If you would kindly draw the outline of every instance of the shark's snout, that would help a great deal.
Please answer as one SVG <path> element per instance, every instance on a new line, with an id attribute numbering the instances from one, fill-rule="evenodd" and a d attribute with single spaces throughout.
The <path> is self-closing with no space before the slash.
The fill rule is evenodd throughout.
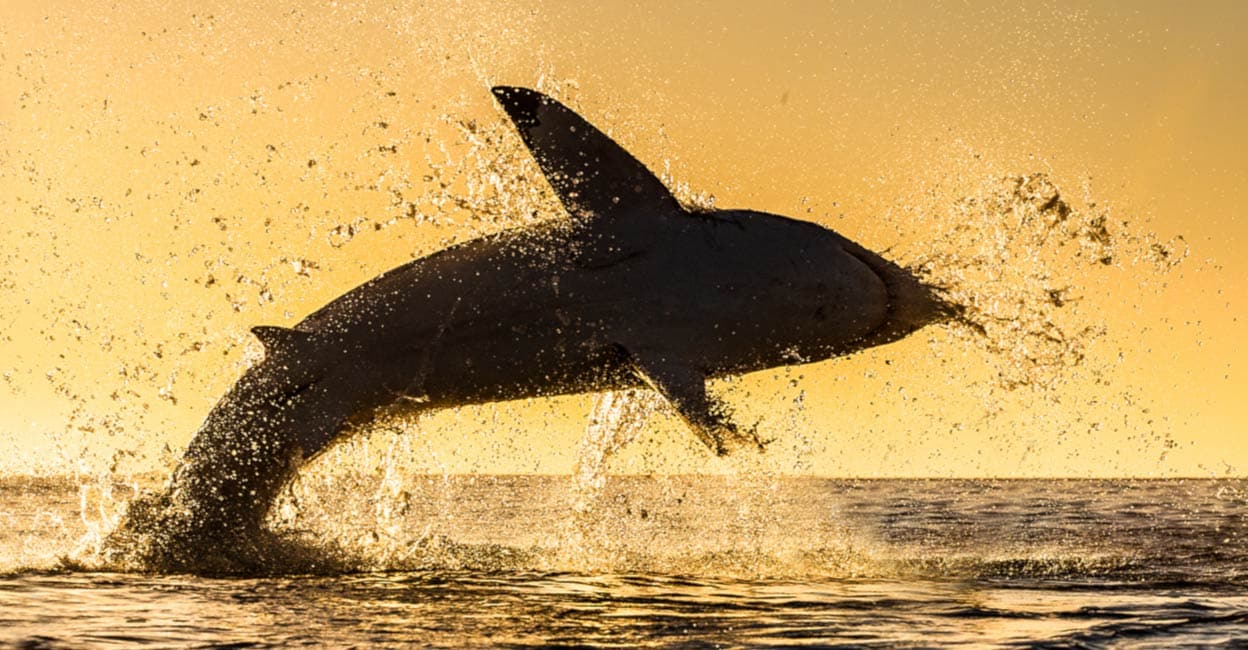
<path id="1" fill-rule="evenodd" d="M 957 318 L 962 311 L 958 305 L 948 300 L 940 287 L 923 280 L 919 274 L 860 246 L 846 240 L 842 246 L 870 269 L 884 286 L 887 302 L 886 315 L 882 324 L 862 342 L 867 346 L 882 345 L 902 338 L 926 326 Z"/>
<path id="2" fill-rule="evenodd" d="M 889 295 L 889 312 L 886 335 L 891 338 L 900 338 L 926 326 L 946 321 L 956 317 L 962 310 L 954 303 L 949 301 L 939 287 L 924 281 L 912 271 L 899 266 L 891 264 L 882 275 Z"/>

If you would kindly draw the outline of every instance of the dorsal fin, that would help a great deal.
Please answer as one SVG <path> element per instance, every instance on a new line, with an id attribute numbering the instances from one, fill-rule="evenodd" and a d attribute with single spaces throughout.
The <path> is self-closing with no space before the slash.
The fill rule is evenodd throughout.
<path id="1" fill-rule="evenodd" d="M 681 210 L 679 204 L 657 177 L 617 143 L 567 107 L 539 92 L 523 88 L 500 86 L 491 89 L 511 119 L 568 212 L 580 221 L 615 213 L 644 212 L 658 213 Z"/>
<path id="2" fill-rule="evenodd" d="M 259 339 L 264 348 L 267 358 L 278 354 L 296 351 L 306 346 L 311 335 L 307 332 L 275 326 L 256 326 L 251 328 L 251 333 Z"/>

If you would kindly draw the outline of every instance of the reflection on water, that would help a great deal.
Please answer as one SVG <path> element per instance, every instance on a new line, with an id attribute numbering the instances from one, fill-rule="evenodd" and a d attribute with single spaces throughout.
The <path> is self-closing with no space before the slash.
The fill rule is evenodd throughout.
<path id="1" fill-rule="evenodd" d="M 298 579 L 219 581 L 107 574 L 27 576 L 0 580 L 0 594 L 12 605 L 0 613 L 0 640 L 38 645 L 64 641 L 93 646 L 146 644 L 187 645 L 210 643 L 270 647 L 310 644 L 327 645 L 544 646 L 575 645 L 630 647 L 679 643 L 695 647 L 869 645 L 890 647 L 1049 643 L 1058 646 L 1134 643 L 1137 648 L 1225 642 L 1248 633 L 1248 597 L 1214 591 L 1156 594 L 1133 586 L 1109 593 L 1077 585 L 1037 588 L 1002 583 L 974 585 L 950 581 L 825 580 L 810 582 L 665 577 L 661 576 L 435 572 L 409 572 Z"/>
<path id="2" fill-rule="evenodd" d="M 160 644 L 253 643 L 504 645 L 573 644 L 634 645 L 679 642 L 736 645 L 1051 643 L 1100 646 L 1128 640 L 1147 646 L 1221 642 L 1248 634 L 1248 521 L 1244 481 L 998 481 L 769 479 L 766 485 L 730 477 L 608 477 L 591 509 L 575 510 L 571 478 L 528 476 L 449 476 L 410 481 L 400 540 L 377 542 L 374 492 L 343 491 L 333 505 L 344 518 L 335 530 L 307 528 L 302 535 L 377 555 L 355 558 L 365 573 L 220 580 L 190 577 L 54 571 L 57 554 L 71 554 L 85 525 L 76 512 L 79 502 L 75 485 L 9 480 L 0 491 L 0 509 L 8 526 L 0 541 L 7 577 L 0 580 L 0 642 L 32 642 L 40 638 L 94 645 L 143 641 Z M 592 510 L 597 525 L 582 527 L 595 563 L 568 548 L 567 526 Z"/>

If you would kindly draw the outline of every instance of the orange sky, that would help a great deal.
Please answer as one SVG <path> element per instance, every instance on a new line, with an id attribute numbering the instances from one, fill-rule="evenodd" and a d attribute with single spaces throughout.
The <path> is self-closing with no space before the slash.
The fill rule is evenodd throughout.
<path id="1" fill-rule="evenodd" d="M 559 217 L 538 177 L 492 190 L 490 174 L 527 160 L 486 91 L 494 83 L 536 86 L 563 97 L 689 194 L 713 193 L 716 205 L 748 207 L 812 219 L 876 249 L 932 253 L 932 237 L 956 227 L 959 200 L 985 194 L 992 178 L 1044 172 L 1083 214 L 1106 212 L 1122 237 L 1185 238 L 1192 255 L 1167 274 L 1120 259 L 1113 269 L 1060 265 L 1061 280 L 1081 289 L 1072 322 L 1105 325 L 1086 362 L 1044 392 L 992 390 L 993 360 L 941 331 L 842 360 L 751 376 L 715 389 L 776 440 L 766 462 L 781 471 L 865 476 L 1212 475 L 1248 472 L 1243 376 L 1247 223 L 1240 213 L 1248 181 L 1240 156 L 1248 145 L 1248 41 L 1241 33 L 1248 11 L 1242 3 L 1159 4 L 841 3 L 571 3 L 197 2 L 21 3 L 0 26 L 0 299 L 0 472 L 165 467 L 257 348 L 246 332 L 255 323 L 288 325 L 355 284 L 411 258 L 481 233 L 522 223 L 527 209 Z M 433 467 L 461 471 L 569 472 L 592 397 L 439 413 L 421 424 L 418 445 Z M 716 471 L 722 467 L 660 413 L 649 432 L 615 461 L 617 471 Z M 449 196 L 467 198 L 472 210 L 439 202 Z M 422 219 L 408 219 L 405 200 L 417 203 Z"/>

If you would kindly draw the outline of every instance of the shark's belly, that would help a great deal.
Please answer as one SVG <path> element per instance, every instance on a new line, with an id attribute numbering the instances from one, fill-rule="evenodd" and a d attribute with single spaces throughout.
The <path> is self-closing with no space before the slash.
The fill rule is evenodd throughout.
<path id="1" fill-rule="evenodd" d="M 492 332 L 463 332 L 461 336 L 449 337 L 429 355 L 428 371 L 417 377 L 416 398 L 426 400 L 435 407 L 547 396 L 631 386 L 636 383 L 624 352 L 606 339 L 582 328 L 548 327 L 551 323 L 542 321 L 522 327 L 499 328 Z"/>
<path id="2" fill-rule="evenodd" d="M 559 308 L 546 313 L 504 318 L 489 318 L 463 324 L 428 342 L 412 355 L 406 376 L 411 379 L 402 392 L 410 397 L 438 407 L 603 390 L 638 384 L 629 367 L 627 354 L 610 336 L 610 317 L 572 318 Z"/>

